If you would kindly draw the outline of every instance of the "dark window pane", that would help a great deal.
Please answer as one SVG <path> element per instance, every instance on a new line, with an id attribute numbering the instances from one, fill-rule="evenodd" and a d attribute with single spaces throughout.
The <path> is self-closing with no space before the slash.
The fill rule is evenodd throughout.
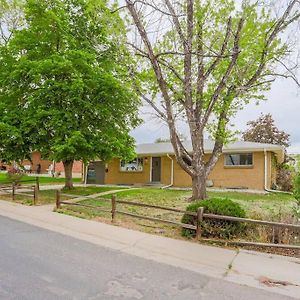
<path id="1" fill-rule="evenodd" d="M 253 157 L 252 153 L 248 153 L 244 154 L 226 154 L 225 157 L 225 165 L 228 166 L 243 166 L 252 165 L 253 163 Z"/>

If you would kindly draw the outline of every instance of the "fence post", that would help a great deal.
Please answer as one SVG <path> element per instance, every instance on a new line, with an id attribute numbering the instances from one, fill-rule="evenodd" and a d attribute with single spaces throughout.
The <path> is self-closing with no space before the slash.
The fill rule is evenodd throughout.
<path id="1" fill-rule="evenodd" d="M 203 217 L 204 209 L 203 207 L 199 207 L 197 211 L 197 216 L 196 233 L 196 238 L 201 238 L 201 234 L 202 234 L 201 230 L 201 226 L 203 221 Z"/>
<path id="2" fill-rule="evenodd" d="M 56 209 L 60 209 L 61 207 L 60 199 L 61 197 L 61 192 L 62 191 L 58 190 L 56 192 Z"/>
<path id="3" fill-rule="evenodd" d="M 36 177 L 36 182 L 37 190 L 39 191 L 40 190 L 40 186 L 39 177 Z"/>
<path id="4" fill-rule="evenodd" d="M 14 181 L 12 184 L 12 200 L 15 201 L 16 186 Z"/>
<path id="5" fill-rule="evenodd" d="M 115 221 L 116 207 L 116 197 L 113 193 L 111 200 L 112 207 L 111 214 L 112 220 L 110 221 L 114 222 Z"/>
<path id="6" fill-rule="evenodd" d="M 37 205 L 38 197 L 38 188 L 36 184 L 35 186 L 33 186 L 34 191 L 33 198 L 33 204 L 34 206 Z"/>

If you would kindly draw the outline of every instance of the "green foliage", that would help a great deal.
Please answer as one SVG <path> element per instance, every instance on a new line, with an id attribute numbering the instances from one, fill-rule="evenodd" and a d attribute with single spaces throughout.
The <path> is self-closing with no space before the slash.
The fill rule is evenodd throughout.
<path id="1" fill-rule="evenodd" d="M 294 212 L 297 217 L 300 218 L 300 172 L 299 172 L 295 175 L 294 180 L 294 187 L 293 194 L 296 200 L 296 207 L 294 208 Z"/>
<path id="2" fill-rule="evenodd" d="M 0 152 L 1 158 L 9 161 L 27 158 L 34 149 L 40 151 L 44 157 L 55 161 L 90 160 L 98 158 L 106 160 L 115 156 L 129 159 L 133 157 L 134 141 L 130 136 L 130 130 L 140 122 L 137 116 L 139 100 L 131 84 L 128 68 L 133 63 L 125 47 L 126 31 L 122 20 L 118 13 L 112 14 L 108 7 L 108 0 L 69 0 L 63 1 L 27 0 L 24 9 L 26 26 L 14 31 L 11 40 L 0 49 L 0 128 L 4 129 L 0 134 L 1 143 Z"/>
<path id="3" fill-rule="evenodd" d="M 295 168 L 297 172 L 300 172 L 300 154 L 296 154 L 298 155 L 294 155 L 293 158 L 294 158 L 296 163 Z"/>
<path id="4" fill-rule="evenodd" d="M 282 163 L 284 164 L 279 164 L 275 167 L 277 167 L 276 182 L 276 186 L 282 191 L 291 192 L 293 189 L 293 170 L 291 170 L 291 167 L 286 163 Z"/>
<path id="5" fill-rule="evenodd" d="M 227 198 L 213 198 L 211 199 L 205 200 L 197 202 L 191 204 L 187 207 L 187 211 L 193 212 L 197 212 L 199 207 L 203 207 L 205 213 L 210 213 L 220 215 L 232 216 L 245 218 L 246 214 L 239 204 Z M 203 237 L 214 237 L 226 239 L 231 238 L 239 234 L 243 234 L 245 230 L 245 225 L 241 223 L 229 221 L 217 220 L 209 219 L 205 219 L 202 225 L 202 233 Z M 185 214 L 182 218 L 182 223 L 196 225 L 197 221 L 195 217 Z M 195 231 L 183 228 L 182 231 L 182 235 L 188 237 L 195 236 Z"/>
<path id="6" fill-rule="evenodd" d="M 225 143 L 232 140 L 236 132 L 229 127 L 229 119 L 250 102 L 259 102 L 265 98 L 265 92 L 271 88 L 271 80 L 265 80 L 273 75 L 280 58 L 284 57 L 289 53 L 287 47 L 283 40 L 276 36 L 269 44 L 267 41 L 277 21 L 269 8 L 262 8 L 258 2 L 246 1 L 241 5 L 235 1 L 212 0 L 210 1 L 194 1 L 193 22 L 192 59 L 191 77 L 192 103 L 200 103 L 199 105 L 204 112 L 211 108 L 214 117 L 211 122 L 205 125 L 205 129 L 209 131 L 213 139 L 221 140 Z M 174 112 L 186 119 L 183 99 L 186 97 L 185 83 L 184 79 L 186 75 L 184 48 L 184 43 L 174 23 L 168 31 L 159 28 L 161 35 L 153 44 L 155 54 L 162 54 L 163 59 L 160 65 L 170 91 Z M 146 93 L 151 94 L 154 104 L 160 92 L 153 69 L 145 55 L 139 55 L 142 62 L 138 65 L 144 67 L 141 78 Z M 232 61 L 235 33 L 242 18 L 244 20 L 239 41 L 239 52 L 235 66 L 230 73 L 226 82 L 226 88 L 222 88 L 222 80 Z M 176 10 L 186 14 L 187 6 L 187 1 L 179 1 L 173 4 Z M 184 37 L 188 36 L 187 18 L 181 18 L 179 23 Z M 231 27 L 228 42 L 224 44 L 224 39 L 228 28 L 229 16 L 231 20 Z M 200 78 L 201 85 L 199 94 L 197 66 L 203 67 L 199 74 L 205 74 Z M 219 88 L 221 91 L 215 104 L 211 107 L 211 102 Z M 224 45 L 226 49 L 224 52 L 225 56 L 220 59 L 216 58 Z M 251 80 L 263 64 L 261 72 L 257 79 L 252 82 Z M 161 18 L 166 18 L 165 23 L 171 22 L 163 13 Z M 146 30 L 152 31 L 154 29 L 146 26 Z M 200 50 L 202 57 L 196 57 Z M 226 118 L 220 118 L 226 114 Z M 161 20 L 156 21 L 160 24 Z"/>
<path id="7" fill-rule="evenodd" d="M 16 185 L 20 184 L 21 181 L 25 175 L 25 174 L 22 170 L 14 168 L 11 168 L 6 174 L 6 176 L 7 182 L 14 183 L 12 184 Z"/>

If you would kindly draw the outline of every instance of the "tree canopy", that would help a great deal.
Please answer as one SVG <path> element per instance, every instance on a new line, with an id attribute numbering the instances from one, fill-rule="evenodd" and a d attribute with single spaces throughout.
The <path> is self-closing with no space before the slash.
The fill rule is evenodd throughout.
<path id="1" fill-rule="evenodd" d="M 74 160 L 110 159 L 112 157 L 132 158 L 134 141 L 129 133 L 131 128 L 136 126 L 139 122 L 137 115 L 139 100 L 129 81 L 128 66 L 132 63 L 124 44 L 126 33 L 122 20 L 117 13 L 112 14 L 106 0 L 51 0 L 27 0 L 24 9 L 26 26 L 13 32 L 13 37 L 0 50 L 0 99 L 1 157 L 7 160 L 20 160 L 28 157 L 33 150 L 39 150 L 45 158 L 63 162 L 69 171 Z M 69 173 L 68 185 L 72 186 Z"/>
<path id="2" fill-rule="evenodd" d="M 257 120 L 250 121 L 247 123 L 248 127 L 243 133 L 242 136 L 243 140 L 252 142 L 265 143 L 276 145 L 284 146 L 286 149 L 290 144 L 290 135 L 284 131 L 278 129 L 273 118 L 271 114 L 261 114 Z M 284 191 L 291 191 L 293 187 L 292 177 L 292 173 L 289 162 L 291 159 L 291 157 L 287 155 L 287 152 L 285 148 L 285 158 L 283 163 L 278 164 L 274 157 L 273 164 L 277 167 L 276 178 L 276 183 L 277 187 Z"/>
<path id="3" fill-rule="evenodd" d="M 290 139 L 289 141 L 290 135 L 283 131 L 278 129 L 273 118 L 271 114 L 264 114 L 266 115 L 261 114 L 261 115 L 257 120 L 249 121 L 247 124 L 248 128 L 243 132 L 242 137 L 244 141 L 248 141 L 262 143 L 266 143 L 288 147 L 290 146 Z"/>
<path id="4" fill-rule="evenodd" d="M 197 0 L 174 1 L 168 0 L 157 1 L 143 0 L 139 1 L 124 0 L 134 27 L 132 31 L 134 38 L 129 43 L 140 62 L 137 72 L 141 73 L 142 82 L 137 88 L 145 101 L 151 105 L 159 118 L 165 121 L 169 128 L 170 138 L 178 164 L 191 176 L 193 184 L 193 199 L 202 199 L 207 196 L 205 184 L 208 176 L 214 167 L 222 151 L 223 146 L 231 140 L 230 119 L 249 102 L 264 99 L 264 92 L 270 89 L 272 83 L 278 76 L 293 77 L 284 61 L 291 52 L 291 46 L 282 39 L 282 34 L 294 22 L 298 22 L 300 4 L 298 0 L 281 1 L 275 0 L 272 6 L 278 9 L 275 15 L 267 4 L 249 0 L 240 1 L 224 0 L 201 1 Z M 184 120 L 188 126 L 193 149 L 192 153 L 185 148 L 179 137 L 178 120 Z M 214 141 L 213 153 L 207 161 L 204 156 L 204 134 L 208 131 Z M 280 63 L 287 67 L 282 73 L 277 67 Z"/>

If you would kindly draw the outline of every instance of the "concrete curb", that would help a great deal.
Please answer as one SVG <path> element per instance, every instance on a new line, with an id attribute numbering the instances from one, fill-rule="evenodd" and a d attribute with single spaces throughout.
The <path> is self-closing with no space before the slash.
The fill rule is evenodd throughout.
<path id="1" fill-rule="evenodd" d="M 0 215 L 4 216 L 63 234 L 122 252 L 189 270 L 216 278 L 221 278 L 233 282 L 254 287 L 300 299 L 300 259 L 265 254 L 248 251 L 237 251 L 193 243 L 186 241 L 171 239 L 106 224 L 73 217 L 52 212 L 52 207 L 48 206 L 29 207 L 3 201 L 0 200 Z M 266 284 L 266 279 L 270 279 L 271 282 L 285 282 L 286 285 L 279 284 L 269 285 Z"/>

